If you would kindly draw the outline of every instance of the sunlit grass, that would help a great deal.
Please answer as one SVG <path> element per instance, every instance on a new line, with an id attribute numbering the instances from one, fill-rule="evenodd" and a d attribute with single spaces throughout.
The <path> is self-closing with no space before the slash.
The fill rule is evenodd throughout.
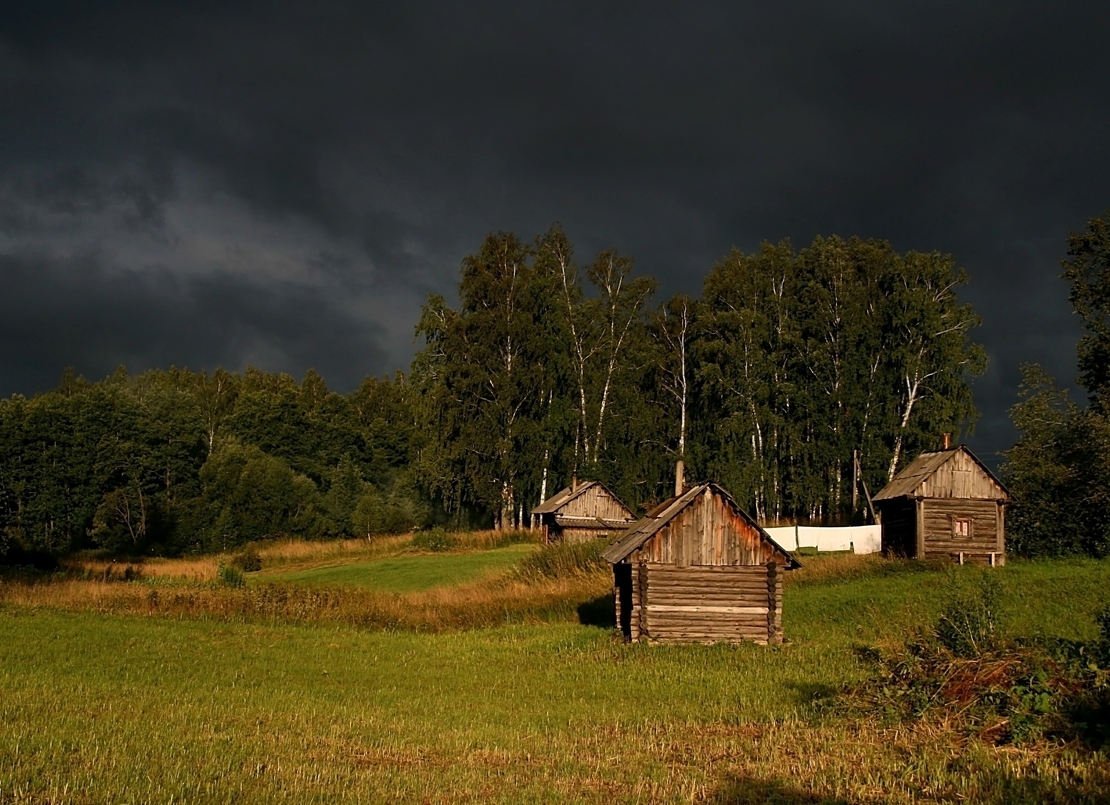
<path id="1" fill-rule="evenodd" d="M 321 586 L 355 586 L 390 592 L 409 592 L 468 583 L 502 573 L 508 570 L 524 556 L 536 550 L 536 545 L 519 544 L 491 550 L 392 556 L 365 561 L 338 563 L 298 570 L 263 571 L 253 576 L 255 583 L 294 583 Z"/>

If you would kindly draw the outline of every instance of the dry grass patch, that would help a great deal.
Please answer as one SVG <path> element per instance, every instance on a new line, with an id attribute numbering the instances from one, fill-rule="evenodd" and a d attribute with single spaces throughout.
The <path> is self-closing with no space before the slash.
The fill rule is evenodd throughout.
<path id="1" fill-rule="evenodd" d="M 127 583 L 67 579 L 44 583 L 0 583 L 0 603 L 26 607 L 179 618 L 194 618 L 241 622 L 312 624 L 336 623 L 371 628 L 432 632 L 526 622 L 580 620 L 580 609 L 609 594 L 610 581 L 607 575 L 597 574 L 585 577 L 546 580 L 530 583 L 508 579 L 495 579 L 419 592 L 391 594 L 356 588 L 311 588 L 294 585 L 260 584 L 238 589 L 210 585 L 168 586 L 136 582 Z"/>

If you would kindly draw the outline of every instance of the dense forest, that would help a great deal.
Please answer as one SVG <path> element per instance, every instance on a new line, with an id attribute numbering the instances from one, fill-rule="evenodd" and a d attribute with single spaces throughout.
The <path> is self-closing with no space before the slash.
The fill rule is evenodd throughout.
<path id="1" fill-rule="evenodd" d="M 847 520 L 864 516 L 863 484 L 879 489 L 905 460 L 976 420 L 968 381 L 985 366 L 983 351 L 968 338 L 979 319 L 955 294 L 965 277 L 943 253 L 897 253 L 886 241 L 820 238 L 799 251 L 788 242 L 763 245 L 751 255 L 734 250 L 708 272 L 700 299 L 677 296 L 656 304 L 656 281 L 633 273 L 633 259 L 609 250 L 580 265 L 563 231 L 556 225 L 529 243 L 510 233 L 491 234 L 461 265 L 458 310 L 436 295 L 429 299 L 415 329 L 423 344 L 407 374 L 367 379 L 351 394 L 337 394 L 312 370 L 301 380 L 257 370 L 201 372 L 173 368 L 89 382 L 69 371 L 49 393 L 0 400 L 0 552 L 10 561 L 89 548 L 125 553 L 174 553 L 217 550 L 278 534 L 313 538 L 393 532 L 432 523 L 513 527 L 527 522 L 530 509 L 577 476 L 602 479 L 636 508 L 671 495 L 678 460 L 689 480 L 714 479 L 733 491 L 761 519 Z"/>

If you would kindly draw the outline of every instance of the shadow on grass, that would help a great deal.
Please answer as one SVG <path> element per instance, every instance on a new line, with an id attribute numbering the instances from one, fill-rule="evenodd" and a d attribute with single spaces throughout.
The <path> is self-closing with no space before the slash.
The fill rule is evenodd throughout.
<path id="1" fill-rule="evenodd" d="M 808 791 L 792 783 L 775 780 L 762 780 L 733 776 L 729 776 L 718 793 L 711 801 L 715 805 L 801 805 L 805 804 L 856 805 L 849 800 L 837 798 L 826 798 Z"/>
<path id="2" fill-rule="evenodd" d="M 616 624 L 613 598 L 612 594 L 606 594 L 581 604 L 577 608 L 579 622 L 583 625 L 607 628 L 615 628 Z"/>
<path id="3" fill-rule="evenodd" d="M 824 683 L 814 682 L 786 682 L 785 687 L 796 695 L 799 703 L 811 706 L 819 706 L 833 701 L 840 691 L 838 687 Z"/>

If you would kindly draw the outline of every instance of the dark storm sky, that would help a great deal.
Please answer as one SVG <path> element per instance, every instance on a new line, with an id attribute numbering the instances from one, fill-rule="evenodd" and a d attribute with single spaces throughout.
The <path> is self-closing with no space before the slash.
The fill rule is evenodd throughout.
<path id="1" fill-rule="evenodd" d="M 1077 330 L 1059 274 L 1067 234 L 1110 207 L 1110 60 L 1106 56 L 1110 4 L 1102 2 L 892 3 L 202 3 L 38 2 L 0 9 L 0 395 L 41 392 L 55 384 L 65 365 L 97 378 L 122 363 L 134 370 L 171 365 L 322 372 L 333 388 L 349 390 L 365 375 L 408 366 L 419 307 L 431 291 L 453 295 L 460 260 L 491 230 L 507 229 L 529 238 L 559 219 L 585 259 L 609 245 L 636 257 L 638 270 L 661 278 L 664 293 L 699 290 L 704 273 L 734 245 L 746 250 L 785 236 L 805 245 L 818 233 L 886 238 L 898 249 L 949 251 L 973 278 L 960 294 L 979 311 L 991 368 L 974 386 L 983 417 L 971 444 L 989 455 L 1013 439 L 1004 410 L 1014 401 L 1020 362 L 1039 361 L 1065 382 L 1074 378 Z"/>

